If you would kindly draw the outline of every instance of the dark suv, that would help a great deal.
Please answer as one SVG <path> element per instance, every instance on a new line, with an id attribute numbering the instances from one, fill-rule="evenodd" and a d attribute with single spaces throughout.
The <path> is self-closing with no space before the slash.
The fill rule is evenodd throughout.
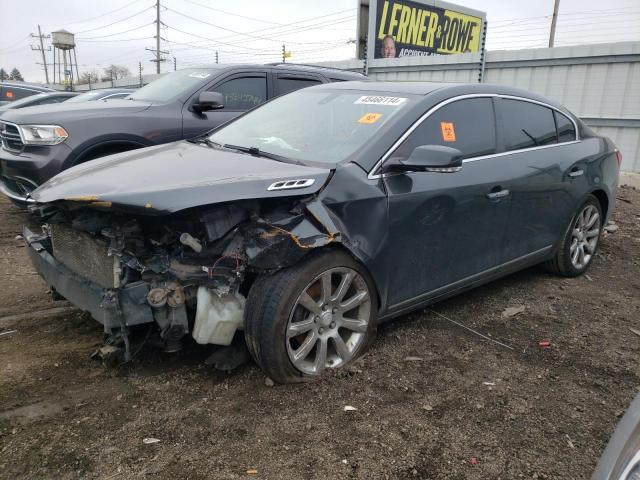
<path id="1" fill-rule="evenodd" d="M 336 81 L 363 80 L 363 75 L 334 69 L 288 64 L 267 65 L 217 65 L 209 67 L 183 69 L 164 76 L 137 91 L 126 99 L 103 102 L 86 102 L 44 106 L 6 112 L 0 116 L 0 136 L 2 143 L 0 154 L 0 190 L 19 206 L 30 203 L 29 193 L 40 184 L 69 167 L 100 157 L 133 149 L 195 137 L 274 97 L 309 86 Z"/>

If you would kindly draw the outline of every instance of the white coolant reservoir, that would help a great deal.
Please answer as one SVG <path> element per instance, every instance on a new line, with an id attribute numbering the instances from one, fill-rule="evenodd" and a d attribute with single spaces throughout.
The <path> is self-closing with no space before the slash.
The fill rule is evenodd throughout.
<path id="1" fill-rule="evenodd" d="M 193 330 L 192 335 L 197 343 L 202 344 L 230 345 L 236 330 L 242 328 L 245 303 L 245 298 L 238 293 L 220 296 L 205 287 L 199 286 L 197 294 L 197 307 L 195 324 Z"/>

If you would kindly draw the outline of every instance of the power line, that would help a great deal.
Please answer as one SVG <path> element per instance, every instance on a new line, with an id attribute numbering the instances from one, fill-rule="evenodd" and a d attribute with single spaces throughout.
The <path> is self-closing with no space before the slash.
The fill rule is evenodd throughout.
<path id="1" fill-rule="evenodd" d="M 357 8 L 350 8 L 343 10 L 334 12 L 318 16 L 310 17 L 297 21 L 291 22 L 284 27 L 268 27 L 251 31 L 246 33 L 254 34 L 268 31 L 281 29 L 283 28 L 290 29 L 291 26 L 295 26 L 295 29 L 310 27 L 314 25 L 308 25 L 302 26 L 301 24 L 318 20 L 320 19 L 343 14 L 347 12 L 353 12 Z M 231 39 L 240 35 L 229 35 L 218 38 L 216 41 Z M 270 32 L 266 35 L 279 35 L 285 33 L 285 31 L 280 32 Z M 324 20 L 320 23 L 334 21 L 332 20 Z"/>
<path id="2" fill-rule="evenodd" d="M 136 13 L 124 18 L 102 26 L 89 29 L 77 32 L 75 32 L 76 35 L 92 31 L 103 29 L 116 24 L 122 22 L 139 15 L 155 7 L 155 5 L 151 6 L 149 6 L 146 8 Z"/>
<path id="3" fill-rule="evenodd" d="M 274 41 L 280 43 L 283 41 L 280 39 L 276 39 L 265 36 L 255 35 L 249 32 L 241 32 L 234 30 L 218 25 L 202 20 L 180 12 L 171 8 L 166 7 L 167 10 L 184 17 L 203 24 L 229 32 L 233 33 L 233 34 L 261 40 Z M 323 42 L 293 42 L 289 41 L 289 43 L 306 44 L 317 44 Z M 284 32 L 277 32 L 278 36 Z"/>
<path id="4" fill-rule="evenodd" d="M 77 39 L 79 40 L 90 40 L 110 37 L 123 34 L 138 30 L 146 27 L 155 23 L 156 22 L 149 22 L 149 23 L 123 31 L 105 35 L 90 37 L 81 37 Z"/>
<path id="5" fill-rule="evenodd" d="M 80 20 L 69 22 L 68 21 L 64 26 L 78 23 L 83 23 L 103 17 L 124 9 L 132 5 L 141 1 L 142 0 L 135 0 L 123 6 L 105 13 L 97 16 L 88 18 L 89 19 Z"/>
<path id="6" fill-rule="evenodd" d="M 289 24 L 285 24 L 264 20 L 259 18 L 246 16 L 211 7 L 210 6 L 201 4 L 192 0 L 184 0 L 185 2 L 202 7 L 203 8 L 217 12 L 223 13 L 227 15 L 233 16 L 250 20 L 263 23 L 268 24 L 279 26 L 289 26 Z"/>

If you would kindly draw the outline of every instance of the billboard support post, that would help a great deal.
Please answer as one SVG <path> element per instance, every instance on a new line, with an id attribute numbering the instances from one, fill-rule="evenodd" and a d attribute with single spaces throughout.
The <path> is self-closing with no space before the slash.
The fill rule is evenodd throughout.
<path id="1" fill-rule="evenodd" d="M 480 69 L 479 74 L 478 83 L 482 83 L 484 81 L 484 77 L 486 61 L 486 43 L 487 23 L 486 19 L 483 23 L 482 37 L 481 39 L 480 62 Z"/>

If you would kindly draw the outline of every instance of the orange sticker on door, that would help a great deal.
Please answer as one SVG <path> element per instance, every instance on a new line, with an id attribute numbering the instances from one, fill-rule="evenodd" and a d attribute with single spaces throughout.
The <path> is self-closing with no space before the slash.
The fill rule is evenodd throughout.
<path id="1" fill-rule="evenodd" d="M 379 120 L 382 116 L 384 114 L 378 113 L 367 113 L 361 117 L 358 121 L 359 123 L 368 124 L 372 124 Z"/>
<path id="2" fill-rule="evenodd" d="M 448 142 L 456 142 L 455 128 L 453 122 L 440 122 L 441 129 L 443 141 Z"/>

